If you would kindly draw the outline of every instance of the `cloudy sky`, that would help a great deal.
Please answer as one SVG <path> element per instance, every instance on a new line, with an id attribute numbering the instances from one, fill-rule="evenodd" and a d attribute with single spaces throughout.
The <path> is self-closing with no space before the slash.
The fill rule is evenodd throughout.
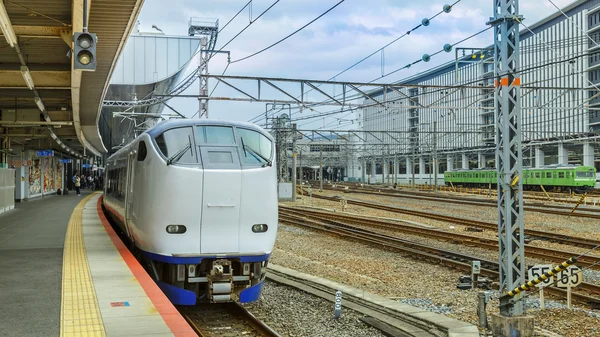
<path id="1" fill-rule="evenodd" d="M 438 13 L 446 3 L 433 0 L 412 1 L 400 0 L 346 0 L 328 14 L 291 38 L 261 54 L 230 66 L 226 74 L 232 75 L 300 78 L 326 80 L 418 25 L 422 19 Z M 462 0 L 452 8 L 451 13 L 438 16 L 426 27 L 422 27 L 385 49 L 384 73 L 389 72 L 439 50 L 447 43 L 452 44 L 486 28 L 486 23 L 493 11 L 492 0 Z M 242 58 L 274 43 L 315 18 L 340 0 L 281 0 L 225 48 L 230 51 L 232 60 Z M 141 31 L 152 31 L 151 25 L 156 25 L 168 35 L 186 35 L 189 17 L 218 18 L 221 26 L 228 22 L 249 0 L 170 0 L 168 7 L 163 0 L 146 0 L 139 18 Z M 247 121 L 264 112 L 266 104 L 210 101 L 210 118 Z M 276 0 L 253 0 L 250 14 L 248 7 L 219 34 L 217 50 L 245 27 Z M 335 79 L 344 81 L 367 82 L 381 76 L 381 55 L 378 53 Z M 530 25 L 557 11 L 548 0 L 520 0 L 520 11 Z M 358 116 L 343 114 L 299 122 L 299 128 L 306 129 L 344 127 L 351 128 L 350 121 Z M 422 62 L 408 70 L 403 70 L 377 82 L 390 83 L 454 59 L 454 52 L 439 54 L 426 64 Z M 197 98 L 175 98 L 170 101 L 173 106 L 189 117 L 198 110 Z M 460 44 L 465 47 L 486 47 L 494 43 L 491 30 Z M 212 74 L 221 73 L 227 64 L 225 55 L 217 55 L 210 61 L 209 70 Z M 225 86 L 218 86 L 214 96 L 240 96 Z M 551 0 L 561 8 L 573 2 L 572 0 Z M 195 83 L 184 94 L 197 94 L 199 88 Z M 332 111 L 331 106 L 317 109 L 322 112 Z M 188 72 L 198 63 L 193 62 Z"/>

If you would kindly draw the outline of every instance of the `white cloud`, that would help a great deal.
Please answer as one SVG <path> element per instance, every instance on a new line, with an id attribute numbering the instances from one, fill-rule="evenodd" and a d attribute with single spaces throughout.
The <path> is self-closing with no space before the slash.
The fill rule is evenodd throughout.
<path id="1" fill-rule="evenodd" d="M 422 18 L 430 17 L 440 11 L 446 2 L 381 0 L 364 1 L 346 1 L 320 20 L 290 39 L 257 56 L 230 66 L 228 74 L 237 75 L 327 79 L 421 23 Z M 486 23 L 493 12 L 491 0 L 462 0 L 448 14 L 443 13 L 434 19 L 429 26 L 420 28 L 385 50 L 385 73 L 394 70 L 418 59 L 425 53 L 432 53 L 441 49 L 445 43 L 453 43 L 487 27 Z M 275 0 L 253 0 L 252 16 L 256 21 L 227 47 L 233 60 L 249 55 L 280 39 L 311 20 L 335 4 L 338 0 L 315 0 L 281 1 L 260 19 L 255 18 Z M 187 35 L 187 23 L 190 16 L 219 18 L 221 28 L 248 0 L 172 0 L 167 7 L 163 0 L 146 0 L 140 18 L 143 30 L 150 30 L 151 25 L 157 25 L 168 35 Z M 246 120 L 264 110 L 264 104 L 252 104 L 224 102 L 211 102 L 211 115 Z M 381 75 L 381 55 L 377 54 L 336 79 L 352 81 L 369 81 Z M 521 14 L 525 16 L 529 25 L 555 12 L 555 8 L 546 0 L 533 1 L 521 1 Z M 454 52 L 437 54 L 429 63 L 422 62 L 381 81 L 394 81 L 454 59 Z M 219 35 L 217 47 L 221 47 L 249 23 L 249 14 L 247 9 Z M 197 101 L 193 99 L 173 99 L 172 104 L 191 116 L 197 109 Z M 492 44 L 492 35 L 490 31 L 464 43 L 467 47 L 485 47 Z M 210 63 L 210 73 L 221 73 L 226 65 L 226 56 L 218 55 Z M 221 96 L 238 95 L 221 85 L 217 91 Z M 573 2 L 568 0 L 553 0 L 561 8 Z M 198 91 L 195 84 L 186 93 L 193 94 Z"/>

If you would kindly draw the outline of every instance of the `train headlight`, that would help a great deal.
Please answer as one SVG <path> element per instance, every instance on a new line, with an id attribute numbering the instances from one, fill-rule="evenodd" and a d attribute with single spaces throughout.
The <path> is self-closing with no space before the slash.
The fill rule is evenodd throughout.
<path id="1" fill-rule="evenodd" d="M 187 229 L 186 228 L 184 225 L 168 225 L 166 228 L 167 233 L 172 234 L 180 234 L 185 233 Z"/>
<path id="2" fill-rule="evenodd" d="M 255 233 L 263 233 L 267 231 L 268 230 L 268 226 L 265 224 L 256 224 L 252 226 L 252 231 Z"/>

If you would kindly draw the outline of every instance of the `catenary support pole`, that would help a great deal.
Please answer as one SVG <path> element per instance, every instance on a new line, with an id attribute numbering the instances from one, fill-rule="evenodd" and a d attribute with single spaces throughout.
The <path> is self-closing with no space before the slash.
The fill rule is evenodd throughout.
<path id="1" fill-rule="evenodd" d="M 292 124 L 292 145 L 293 143 L 292 150 L 292 201 L 294 202 L 296 201 L 297 177 L 297 163 L 296 142 L 297 137 L 296 134 L 296 130 L 297 126 L 294 122 L 294 124 Z"/>
<path id="2" fill-rule="evenodd" d="M 495 97 L 496 119 L 496 155 L 498 198 L 498 223 L 500 278 L 499 290 L 504 294 L 525 282 L 524 255 L 524 241 L 522 187 L 522 162 L 520 92 L 520 79 L 518 74 L 519 62 L 519 24 L 523 18 L 519 15 L 518 0 L 493 0 L 494 6 L 494 15 L 488 24 L 494 26 Z M 507 317 L 523 315 L 524 309 L 520 294 L 514 297 L 501 296 L 500 307 L 501 315 Z"/>
<path id="3" fill-rule="evenodd" d="M 322 148 L 323 144 L 320 144 L 320 148 L 319 171 L 320 187 L 319 191 L 321 191 L 322 193 L 323 187 L 323 153 Z"/>
<path id="4" fill-rule="evenodd" d="M 437 147 L 437 121 L 433 121 L 433 163 L 434 189 L 437 193 L 438 187 L 438 182 L 437 184 L 438 176 L 438 168 Z"/>

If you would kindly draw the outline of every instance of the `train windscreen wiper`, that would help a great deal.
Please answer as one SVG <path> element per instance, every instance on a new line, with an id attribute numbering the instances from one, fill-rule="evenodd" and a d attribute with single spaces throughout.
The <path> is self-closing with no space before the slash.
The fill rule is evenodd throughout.
<path id="1" fill-rule="evenodd" d="M 188 149 L 191 150 L 191 141 L 189 135 L 188 138 L 188 144 L 183 148 L 176 153 L 174 155 L 167 159 L 167 166 L 168 166 L 179 161 Z"/>
<path id="2" fill-rule="evenodd" d="M 248 151 L 252 153 L 255 156 L 257 156 L 262 159 L 265 163 L 262 167 L 268 166 L 271 167 L 272 165 L 272 161 L 262 155 L 257 151 L 253 149 L 249 146 L 244 144 L 243 137 L 240 137 L 244 151 Z"/>

